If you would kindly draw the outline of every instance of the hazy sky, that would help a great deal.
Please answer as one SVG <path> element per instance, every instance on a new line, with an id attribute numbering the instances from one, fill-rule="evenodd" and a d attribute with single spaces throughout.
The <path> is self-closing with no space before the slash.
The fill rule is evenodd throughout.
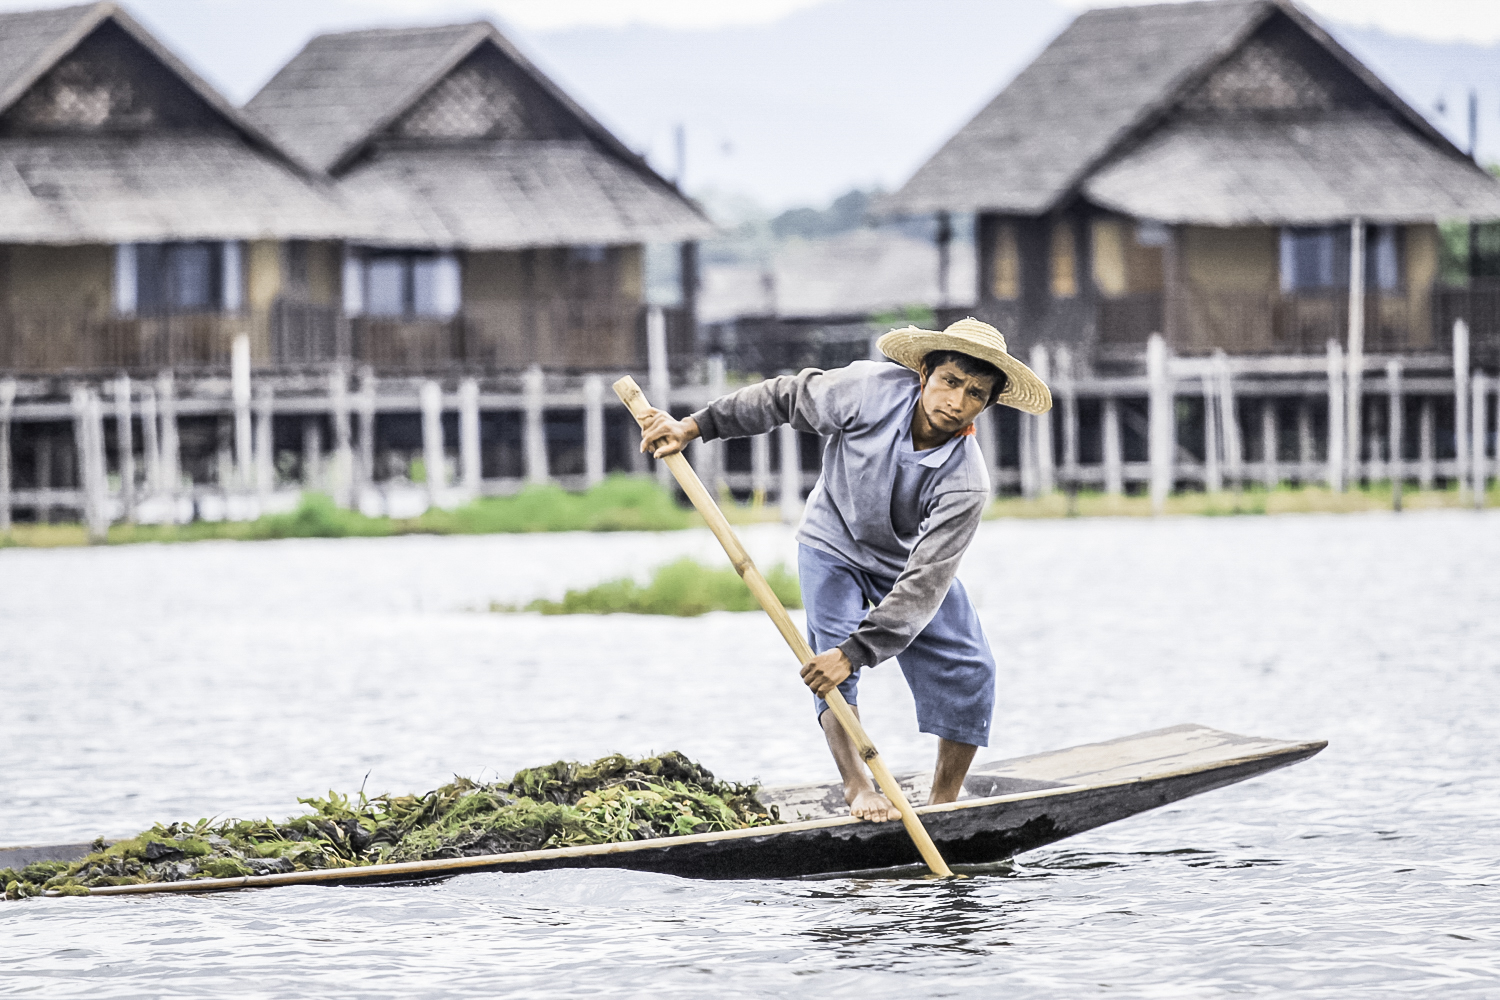
<path id="1" fill-rule="evenodd" d="M 688 190 L 745 193 L 770 209 L 826 201 L 853 186 L 895 188 L 1017 72 L 1079 11 L 1102 4 L 1088 0 L 124 0 L 124 6 L 236 104 L 245 101 L 315 33 L 371 27 L 495 19 L 545 70 L 663 173 L 676 173 L 675 128 L 686 127 Z M 1500 41 L 1500 0 L 1309 0 L 1303 5 L 1325 21 L 1433 41 L 1488 46 Z M 1500 158 L 1500 53 L 1500 47 L 1429 56 L 1422 66 L 1397 52 L 1408 100 L 1431 115 L 1440 98 L 1447 110 L 1436 122 L 1461 142 L 1468 88 L 1481 91 L 1481 152 Z M 44 0 L 0 0 L 0 10 L 65 5 Z"/>

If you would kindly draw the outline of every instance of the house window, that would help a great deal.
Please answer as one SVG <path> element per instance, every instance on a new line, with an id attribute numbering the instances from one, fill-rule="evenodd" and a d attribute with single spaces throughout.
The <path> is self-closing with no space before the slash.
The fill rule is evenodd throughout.
<path id="1" fill-rule="evenodd" d="M 993 245 L 993 268 L 992 293 L 997 300 L 1011 301 L 1018 299 L 1020 295 L 1020 259 L 1015 226 L 1009 223 L 1001 223 L 996 227 Z"/>
<path id="2" fill-rule="evenodd" d="M 460 274 L 457 259 L 450 254 L 404 253 L 377 253 L 346 267 L 346 310 L 357 304 L 365 315 L 383 317 L 447 318 L 457 314 L 461 304 Z"/>
<path id="3" fill-rule="evenodd" d="M 1370 227 L 1367 237 L 1367 265 L 1366 282 L 1368 287 L 1390 292 L 1399 289 L 1399 227 L 1388 225 Z"/>
<path id="4" fill-rule="evenodd" d="M 1346 226 L 1286 228 L 1281 231 L 1280 248 L 1281 289 L 1284 293 L 1348 288 L 1350 272 L 1350 229 Z M 1399 227 L 1380 225 L 1366 228 L 1364 285 L 1368 288 L 1394 292 L 1399 286 Z"/>
<path id="5" fill-rule="evenodd" d="M 1344 227 L 1307 227 L 1303 228 L 1283 228 L 1280 239 L 1280 283 L 1283 293 L 1329 289 L 1348 284 L 1348 230 Z"/>
<path id="6" fill-rule="evenodd" d="M 236 312 L 243 306 L 242 246 L 237 242 L 193 241 L 118 245 L 115 250 L 114 297 L 115 312 L 123 315 L 205 312 Z"/>
<path id="7" fill-rule="evenodd" d="M 1051 234 L 1050 277 L 1051 294 L 1055 298 L 1072 298 L 1078 293 L 1076 247 L 1073 227 L 1068 220 L 1058 220 L 1053 223 Z"/>

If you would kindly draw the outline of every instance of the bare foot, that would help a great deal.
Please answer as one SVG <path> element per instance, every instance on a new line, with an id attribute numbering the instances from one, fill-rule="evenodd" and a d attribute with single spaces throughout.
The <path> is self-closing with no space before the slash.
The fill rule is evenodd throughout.
<path id="1" fill-rule="evenodd" d="M 900 814 L 887 798 L 875 789 L 868 787 L 855 793 L 849 803 L 853 817 L 872 822 L 881 822 L 899 819 Z"/>

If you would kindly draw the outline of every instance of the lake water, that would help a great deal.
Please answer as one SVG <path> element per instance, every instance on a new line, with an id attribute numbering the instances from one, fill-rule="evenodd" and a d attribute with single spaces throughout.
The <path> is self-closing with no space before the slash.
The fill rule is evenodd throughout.
<path id="1" fill-rule="evenodd" d="M 1332 741 L 1314 760 L 1021 856 L 1012 869 L 963 881 L 701 882 L 626 872 L 479 873 L 423 886 L 273 889 L 196 897 L 47 899 L 0 905 L 0 994 L 105 997 L 720 996 L 913 997 L 1494 997 L 1500 994 L 1500 515 L 1448 512 L 1423 515 L 985 523 L 961 573 L 982 612 L 1002 673 L 990 760 L 1191 721 L 1254 735 Z M 722 559 L 706 532 L 672 534 L 370 539 L 0 552 L 0 844 L 70 842 L 129 833 L 162 819 L 291 813 L 297 796 L 327 790 L 422 791 L 459 774 L 492 778 L 546 760 L 679 748 L 725 777 L 776 784 L 834 778 L 791 657 L 764 616 L 719 614 L 691 620 L 490 615 L 481 609 L 645 569 L 683 553 Z M 895 769 L 926 767 L 934 741 L 918 733 L 900 673 L 890 665 L 867 674 L 860 699 L 872 734 Z M 789 532 L 773 525 L 745 532 L 761 564 L 795 559 Z"/>

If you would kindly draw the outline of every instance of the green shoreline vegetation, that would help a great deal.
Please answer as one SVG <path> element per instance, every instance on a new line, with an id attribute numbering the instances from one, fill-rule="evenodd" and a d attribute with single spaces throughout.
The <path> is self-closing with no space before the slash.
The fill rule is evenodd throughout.
<path id="1" fill-rule="evenodd" d="M 616 754 L 585 764 L 563 761 L 517 772 L 510 782 L 483 784 L 463 777 L 423 795 L 346 796 L 331 791 L 327 797 L 298 799 L 311 811 L 282 822 L 235 820 L 158 824 L 136 836 L 109 844 L 97 839 L 89 856 L 75 862 L 36 862 L 20 869 L 0 868 L 0 883 L 10 901 L 43 894 L 87 895 L 90 888 L 303 871 L 494 854 L 742 829 L 780 823 L 778 812 L 759 803 L 756 786 L 722 781 L 677 751 L 635 760 Z"/>
<path id="2" fill-rule="evenodd" d="M 383 537 L 414 534 L 463 535 L 565 531 L 667 531 L 703 526 L 702 518 L 649 478 L 616 475 L 583 493 L 571 493 L 555 485 L 531 486 L 512 496 L 483 498 L 451 510 L 433 509 L 410 519 L 371 517 L 339 508 L 324 494 L 305 494 L 296 510 L 243 522 L 195 522 L 179 525 L 117 525 L 110 527 L 107 544 L 166 543 L 217 540 L 253 541 L 295 538 Z M 1378 483 L 1338 493 L 1320 486 L 1248 487 L 1239 492 L 1179 492 L 1167 498 L 1164 513 L 1173 516 L 1213 516 L 1300 513 L 1351 513 L 1391 510 L 1390 483 Z M 1155 513 L 1146 495 L 1110 496 L 1097 491 L 1081 491 L 1071 496 L 1062 491 L 1040 498 L 999 497 L 992 502 L 986 518 L 1137 517 Z M 86 530 L 81 524 L 18 524 L 0 538 L 0 547 L 50 548 L 88 545 Z M 1453 488 L 1403 491 L 1403 507 L 1409 510 L 1464 509 L 1471 505 L 1466 492 Z M 732 524 L 780 521 L 778 506 L 724 502 L 723 510 Z M 1486 506 L 1500 506 L 1499 480 L 1486 490 Z"/>
<path id="3" fill-rule="evenodd" d="M 683 558 L 657 568 L 645 586 L 628 577 L 611 580 L 583 590 L 568 590 L 560 602 L 539 598 L 521 607 L 492 603 L 489 610 L 502 613 L 537 612 L 546 615 L 569 614 L 648 614 L 693 617 L 713 611 L 747 612 L 759 609 L 759 604 L 733 568 L 709 568 L 690 558 Z M 780 563 L 765 572 L 766 580 L 785 607 L 802 608 L 800 589 L 796 575 Z"/>
<path id="4" fill-rule="evenodd" d="M 1342 494 L 1323 486 L 1282 485 L 1270 490 L 1260 486 L 1214 492 L 1191 491 L 1174 493 L 1165 500 L 1163 513 L 1168 516 L 1237 516 L 1322 513 L 1333 514 L 1387 512 L 1393 509 L 1392 489 L 1388 481 L 1348 488 Z M 1032 519 L 1078 517 L 1149 517 L 1155 514 L 1150 496 L 1143 494 L 1113 496 L 1097 491 L 1081 491 L 1071 495 L 1061 491 L 1039 498 L 1000 497 L 994 500 L 985 515 L 987 519 Z M 1471 495 L 1455 486 L 1445 489 L 1402 489 L 1403 510 L 1472 509 Z M 1500 506 L 1500 480 L 1486 489 L 1486 507 Z"/>

